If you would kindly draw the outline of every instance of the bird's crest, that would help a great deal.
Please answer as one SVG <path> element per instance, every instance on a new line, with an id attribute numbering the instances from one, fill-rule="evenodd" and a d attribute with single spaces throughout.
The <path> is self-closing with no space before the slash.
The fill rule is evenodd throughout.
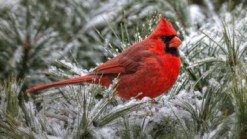
<path id="1" fill-rule="evenodd" d="M 168 36 L 173 36 L 177 35 L 177 33 L 170 22 L 165 19 L 166 18 L 160 17 L 159 22 L 157 26 L 151 34 L 150 37 L 155 38 L 155 37 Z"/>

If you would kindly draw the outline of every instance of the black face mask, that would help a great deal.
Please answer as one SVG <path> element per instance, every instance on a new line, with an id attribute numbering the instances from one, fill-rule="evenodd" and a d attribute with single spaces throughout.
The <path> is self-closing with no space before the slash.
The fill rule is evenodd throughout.
<path id="1" fill-rule="evenodd" d="M 179 56 L 179 52 L 177 48 L 173 48 L 172 46 L 172 48 L 168 45 L 170 45 L 170 41 L 176 36 L 163 36 L 165 37 L 161 37 L 161 38 L 164 43 L 166 47 L 164 49 L 166 52 L 171 54 L 175 56 Z"/>

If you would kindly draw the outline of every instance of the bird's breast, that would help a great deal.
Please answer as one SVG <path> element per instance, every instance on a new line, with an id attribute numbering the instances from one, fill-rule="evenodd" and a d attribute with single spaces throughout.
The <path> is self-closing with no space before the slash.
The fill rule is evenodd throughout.
<path id="1" fill-rule="evenodd" d="M 177 77 L 180 71 L 181 66 L 181 62 L 180 57 L 175 56 L 171 55 L 167 55 L 161 58 L 163 62 L 162 69 L 163 67 L 163 71 L 165 75 L 170 76 Z"/>

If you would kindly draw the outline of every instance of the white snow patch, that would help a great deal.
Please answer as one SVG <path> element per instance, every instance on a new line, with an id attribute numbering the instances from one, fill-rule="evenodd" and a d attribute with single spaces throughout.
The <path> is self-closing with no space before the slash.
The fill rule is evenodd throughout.
<path id="1" fill-rule="evenodd" d="M 2 8 L 9 7 L 13 6 L 20 2 L 20 0 L 0 0 L 0 10 Z"/>
<path id="2" fill-rule="evenodd" d="M 205 18 L 206 18 L 202 11 L 201 7 L 197 5 L 190 5 L 189 8 L 191 20 L 192 24 L 196 25 L 201 24 L 199 25 L 203 25 L 204 21 L 205 23 Z"/>

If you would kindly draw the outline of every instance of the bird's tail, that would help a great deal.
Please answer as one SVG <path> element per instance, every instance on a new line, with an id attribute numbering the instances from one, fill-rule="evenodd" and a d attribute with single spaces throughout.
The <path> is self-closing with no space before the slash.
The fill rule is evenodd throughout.
<path id="1" fill-rule="evenodd" d="M 99 80 L 97 79 L 96 79 L 97 77 L 96 78 L 93 76 L 87 75 L 85 76 L 77 77 L 69 79 L 67 79 L 51 83 L 39 85 L 32 87 L 26 90 L 27 93 L 33 93 L 43 90 L 54 87 L 64 86 L 66 85 L 77 84 L 87 82 L 94 82 L 94 80 Z"/>

